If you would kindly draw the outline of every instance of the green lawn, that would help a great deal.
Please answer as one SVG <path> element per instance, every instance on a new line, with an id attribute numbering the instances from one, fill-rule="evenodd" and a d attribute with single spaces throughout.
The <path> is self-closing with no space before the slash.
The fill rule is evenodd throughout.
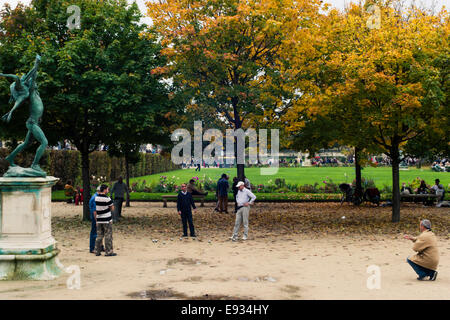
<path id="1" fill-rule="evenodd" d="M 270 180 L 274 181 L 277 178 L 284 178 L 287 183 L 293 183 L 302 185 L 318 183 L 322 184 L 324 180 L 332 179 L 336 183 L 340 183 L 344 182 L 351 183 L 355 177 L 354 171 L 354 167 L 302 167 L 298 168 L 279 168 L 278 174 L 270 176 L 260 175 L 260 168 L 246 168 L 245 173 L 253 185 L 266 183 Z M 199 172 L 194 169 L 184 169 L 135 178 L 130 179 L 130 183 L 146 180 L 146 183 L 154 182 L 158 182 L 161 175 L 165 175 L 170 179 L 177 179 L 180 183 L 187 182 L 192 177 L 197 176 L 202 180 L 205 176 L 218 181 L 222 173 L 227 173 L 232 179 L 236 174 L 236 168 L 226 169 L 209 168 L 203 169 Z M 428 184 L 432 185 L 437 177 L 447 190 L 450 183 L 450 172 L 433 172 L 429 167 L 418 169 L 410 167 L 408 170 L 400 170 L 400 182 L 410 182 L 417 177 L 421 177 Z M 363 177 L 374 180 L 377 187 L 381 189 L 386 185 L 392 186 L 392 172 L 390 167 L 382 167 L 378 168 L 368 167 L 362 170 Z"/>
<path id="2" fill-rule="evenodd" d="M 245 169 L 246 175 L 253 184 L 262 184 L 266 183 L 270 180 L 274 181 L 277 178 L 284 178 L 287 183 L 293 183 L 302 185 L 318 183 L 322 184 L 324 180 L 332 179 L 336 183 L 340 183 L 344 182 L 351 183 L 354 178 L 354 168 L 350 167 L 303 167 L 301 168 L 279 168 L 278 174 L 274 176 L 268 176 L 260 175 L 260 168 L 249 168 Z M 236 169 L 221 169 L 213 168 L 203 169 L 199 172 L 194 169 L 184 169 L 135 178 L 130 179 L 130 183 L 146 181 L 147 185 L 151 182 L 159 182 L 160 176 L 165 175 L 171 180 L 175 179 L 178 183 L 187 182 L 191 178 L 197 176 L 201 179 L 208 177 L 215 180 L 219 179 L 222 173 L 226 173 L 231 177 L 236 176 Z M 450 196 L 449 188 L 450 180 L 450 173 L 446 172 L 433 172 L 429 167 L 421 169 L 411 168 L 408 170 L 400 170 L 400 182 L 411 182 L 414 178 L 419 177 L 423 179 L 429 184 L 434 184 L 434 179 L 439 178 L 447 191 L 446 196 L 448 200 Z M 263 201 L 276 200 L 308 201 L 311 200 L 336 200 L 340 199 L 340 194 L 305 194 L 289 192 L 287 193 L 258 193 L 258 199 Z M 369 167 L 362 170 L 363 177 L 373 179 L 377 187 L 381 189 L 386 185 L 392 185 L 391 168 L 387 167 L 375 168 Z M 168 193 L 153 193 L 135 192 L 131 194 L 131 200 L 152 201 L 160 201 L 162 195 Z M 52 192 L 52 200 L 60 201 L 65 199 L 64 190 Z M 214 200 L 214 195 L 211 191 L 205 200 L 209 201 Z M 229 197 L 232 198 L 231 192 Z"/>

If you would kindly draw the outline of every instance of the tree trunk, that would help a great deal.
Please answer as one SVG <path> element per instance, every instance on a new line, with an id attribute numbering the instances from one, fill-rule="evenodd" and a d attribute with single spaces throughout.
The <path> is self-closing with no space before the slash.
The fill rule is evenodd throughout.
<path id="1" fill-rule="evenodd" d="M 400 165 L 399 156 L 400 156 L 399 152 L 399 148 L 397 144 L 394 144 L 391 149 L 392 171 L 393 188 L 392 189 L 392 222 L 400 222 L 400 191 L 399 170 L 399 163 Z"/>
<path id="2" fill-rule="evenodd" d="M 356 184 L 355 189 L 356 187 L 356 194 L 362 196 L 362 185 L 361 170 L 359 154 L 360 150 L 358 147 L 355 147 L 355 170 Z"/>
<path id="3" fill-rule="evenodd" d="M 126 183 L 127 187 L 126 200 L 126 207 L 130 207 L 130 197 L 129 190 L 130 186 L 129 179 L 129 163 L 128 158 L 125 154 L 125 158 L 126 176 Z"/>
<path id="4" fill-rule="evenodd" d="M 235 155 L 236 161 L 237 173 L 238 181 L 241 181 L 246 182 L 244 181 L 245 169 L 245 163 L 241 164 L 237 164 L 237 140 L 235 136 L 235 144 L 234 142 L 235 150 Z M 237 103 L 238 105 L 238 101 L 237 98 L 232 98 L 233 110 L 234 108 L 235 130 L 239 130 L 242 126 L 242 122 L 239 116 L 238 108 Z M 244 137 L 244 149 L 245 147 L 245 135 Z M 245 161 L 245 154 L 244 156 L 244 163 Z"/>
<path id="5" fill-rule="evenodd" d="M 83 221 L 90 221 L 90 216 L 89 201 L 91 196 L 90 193 L 90 189 L 89 156 L 89 151 L 83 147 L 80 151 L 81 152 L 82 168 L 83 195 Z"/>

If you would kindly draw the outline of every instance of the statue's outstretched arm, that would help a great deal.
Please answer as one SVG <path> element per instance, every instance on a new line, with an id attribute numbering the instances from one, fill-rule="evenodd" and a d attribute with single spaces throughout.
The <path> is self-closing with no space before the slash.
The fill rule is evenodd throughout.
<path id="1" fill-rule="evenodd" d="M 0 76 L 12 78 L 15 80 L 16 84 L 16 89 L 20 91 L 21 89 L 22 91 L 22 85 L 20 81 L 20 79 L 17 75 L 11 74 L 4 74 L 0 73 Z"/>
<path id="2" fill-rule="evenodd" d="M 24 76 L 23 77 L 24 82 L 27 83 L 28 87 L 32 90 L 34 87 L 35 80 L 37 75 L 37 71 L 41 58 L 39 55 L 36 55 L 35 63 L 33 68 Z"/>
<path id="3" fill-rule="evenodd" d="M 20 95 L 15 102 L 15 103 L 11 110 L 2 117 L 2 120 L 8 122 L 11 120 L 12 115 L 13 111 L 19 107 L 22 103 L 23 102 L 27 99 L 28 95 Z"/>

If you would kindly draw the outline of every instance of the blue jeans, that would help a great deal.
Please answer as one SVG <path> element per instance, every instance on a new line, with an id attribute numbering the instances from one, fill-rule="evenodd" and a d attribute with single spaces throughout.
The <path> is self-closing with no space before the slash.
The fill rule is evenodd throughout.
<path id="1" fill-rule="evenodd" d="M 95 247 L 95 244 L 97 236 L 97 229 L 96 222 L 93 215 L 93 212 L 90 213 L 91 223 L 90 242 L 89 247 L 91 252 L 94 251 Z"/>
<path id="2" fill-rule="evenodd" d="M 407 261 L 418 275 L 420 277 L 418 278 L 423 278 L 427 276 L 433 276 L 435 271 L 423 267 L 413 262 L 407 258 Z"/>

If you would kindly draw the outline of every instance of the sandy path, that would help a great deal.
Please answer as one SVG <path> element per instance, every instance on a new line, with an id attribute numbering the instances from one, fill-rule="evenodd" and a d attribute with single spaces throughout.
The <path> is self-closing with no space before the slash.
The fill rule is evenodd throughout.
<path id="1" fill-rule="evenodd" d="M 160 226 L 158 230 L 151 228 L 138 228 L 136 224 L 123 222 L 115 225 L 114 244 L 118 257 L 96 257 L 88 252 L 89 223 L 78 223 L 82 208 L 60 203 L 54 203 L 51 210 L 54 218 L 53 233 L 61 250 L 59 258 L 63 266 L 77 265 L 81 269 L 81 289 L 68 289 L 66 282 L 71 275 L 65 273 L 55 281 L 0 281 L 0 299 L 156 299 L 205 298 L 207 294 L 216 298 L 267 299 L 450 299 L 450 242 L 448 234 L 439 234 L 439 244 L 441 256 L 438 279 L 434 282 L 428 281 L 417 281 L 415 273 L 405 261 L 406 257 L 413 253 L 410 242 L 401 238 L 399 233 L 383 235 L 346 235 L 311 233 L 266 232 L 262 229 L 252 230 L 252 220 L 250 220 L 250 240 L 235 243 L 227 240 L 232 228 L 233 216 L 217 217 L 218 230 L 206 230 L 198 217 L 197 229 L 200 237 L 196 240 L 188 239 L 180 240 L 178 218 L 173 212 L 173 208 L 162 209 L 160 203 L 135 203 L 132 208 L 125 208 L 126 221 L 139 221 L 145 216 L 154 218 L 159 215 L 174 223 Z M 369 275 L 366 271 L 369 265 L 379 265 L 381 273 L 381 288 L 369 290 L 366 285 Z M 200 208 L 198 215 L 210 215 L 211 203 L 205 208 Z M 449 213 L 434 210 L 435 220 Z M 265 204 L 264 210 L 273 210 Z M 332 212 L 341 209 L 332 206 Z M 302 209 L 303 204 L 298 204 L 298 210 Z M 309 204 L 307 208 L 314 208 L 314 204 Z M 70 223 L 77 223 L 71 228 Z"/>

